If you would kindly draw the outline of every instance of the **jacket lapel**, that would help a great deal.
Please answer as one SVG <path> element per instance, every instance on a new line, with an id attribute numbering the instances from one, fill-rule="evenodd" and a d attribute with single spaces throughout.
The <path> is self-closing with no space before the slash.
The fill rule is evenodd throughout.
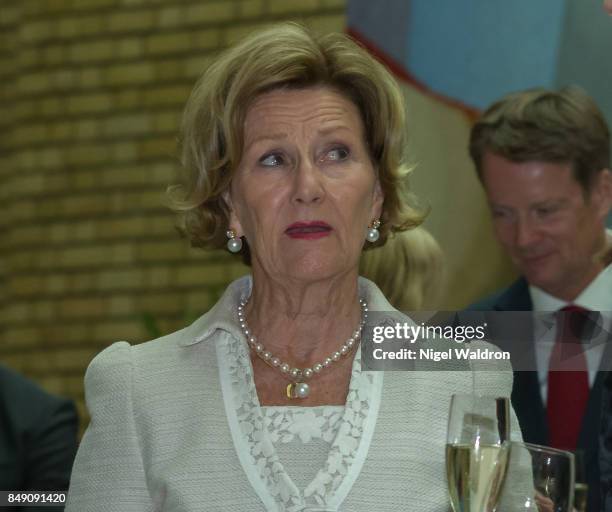
<path id="1" fill-rule="evenodd" d="M 518 417 L 525 441 L 537 444 L 548 445 L 548 431 L 545 408 L 543 403 L 537 371 L 514 371 L 514 380 L 511 400 Z M 509 318 L 505 323 L 512 323 L 508 331 L 513 332 L 512 339 L 506 339 L 505 343 L 515 348 L 512 353 L 520 355 L 520 360 L 515 366 L 519 368 L 536 368 L 533 318 L 529 315 L 517 315 L 521 322 L 514 322 Z M 493 309 L 500 312 L 521 312 L 532 311 L 533 307 L 527 282 L 523 277 L 516 281 L 504 292 L 500 295 Z M 515 350 L 519 344 L 519 351 Z M 529 350 L 522 350 L 527 346 Z M 506 328 L 502 329 L 507 332 Z"/>

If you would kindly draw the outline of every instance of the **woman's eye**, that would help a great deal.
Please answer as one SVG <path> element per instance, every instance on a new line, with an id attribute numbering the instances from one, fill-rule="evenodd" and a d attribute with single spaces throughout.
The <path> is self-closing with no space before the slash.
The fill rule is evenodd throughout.
<path id="1" fill-rule="evenodd" d="M 279 154 L 273 153 L 274 154 L 269 154 L 262 157 L 259 161 L 260 165 L 271 167 L 275 167 L 283 164 L 284 162 L 283 158 Z"/>
<path id="2" fill-rule="evenodd" d="M 325 159 L 331 161 L 342 161 L 347 159 L 349 154 L 348 149 L 342 147 L 338 147 L 332 149 L 325 154 Z"/>

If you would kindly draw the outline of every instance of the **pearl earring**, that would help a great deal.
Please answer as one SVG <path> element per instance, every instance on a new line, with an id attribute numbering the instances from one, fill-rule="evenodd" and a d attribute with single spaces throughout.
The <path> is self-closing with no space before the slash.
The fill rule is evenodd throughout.
<path id="1" fill-rule="evenodd" d="M 226 233 L 228 240 L 227 245 L 227 249 L 232 253 L 239 253 L 242 248 L 242 242 L 241 238 L 236 236 L 236 232 L 232 229 L 229 229 Z"/>
<path id="2" fill-rule="evenodd" d="M 367 230 L 366 236 L 366 240 L 371 243 L 375 242 L 379 239 L 380 235 L 378 228 L 381 225 L 380 220 L 376 219 L 371 224 Z"/>

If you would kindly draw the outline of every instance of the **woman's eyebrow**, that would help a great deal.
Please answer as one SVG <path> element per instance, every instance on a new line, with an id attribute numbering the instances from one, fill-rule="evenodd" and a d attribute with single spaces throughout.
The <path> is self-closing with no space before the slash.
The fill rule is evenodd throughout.
<path id="1" fill-rule="evenodd" d="M 246 142 L 245 150 L 247 150 L 253 145 L 259 142 L 266 141 L 266 140 L 275 141 L 282 140 L 288 138 L 286 133 L 279 132 L 277 133 L 267 133 L 257 136 L 252 139 L 247 139 L 247 144 Z"/>
<path id="2" fill-rule="evenodd" d="M 338 131 L 348 131 L 352 133 L 354 131 L 350 127 L 344 124 L 337 124 L 335 125 L 334 125 L 318 129 L 317 132 L 320 135 L 327 135 L 333 132 Z"/>

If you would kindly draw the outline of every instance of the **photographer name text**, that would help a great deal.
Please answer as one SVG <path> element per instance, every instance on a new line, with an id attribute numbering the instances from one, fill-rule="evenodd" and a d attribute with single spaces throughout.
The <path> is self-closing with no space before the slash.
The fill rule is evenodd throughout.
<path id="1" fill-rule="evenodd" d="M 405 348 L 395 351 L 391 351 L 377 348 L 372 351 L 373 358 L 379 360 L 430 360 L 436 362 L 455 359 L 460 360 L 510 360 L 510 353 L 502 351 L 488 349 L 451 348 L 442 351 L 429 348 L 423 349 L 413 349 Z"/>

